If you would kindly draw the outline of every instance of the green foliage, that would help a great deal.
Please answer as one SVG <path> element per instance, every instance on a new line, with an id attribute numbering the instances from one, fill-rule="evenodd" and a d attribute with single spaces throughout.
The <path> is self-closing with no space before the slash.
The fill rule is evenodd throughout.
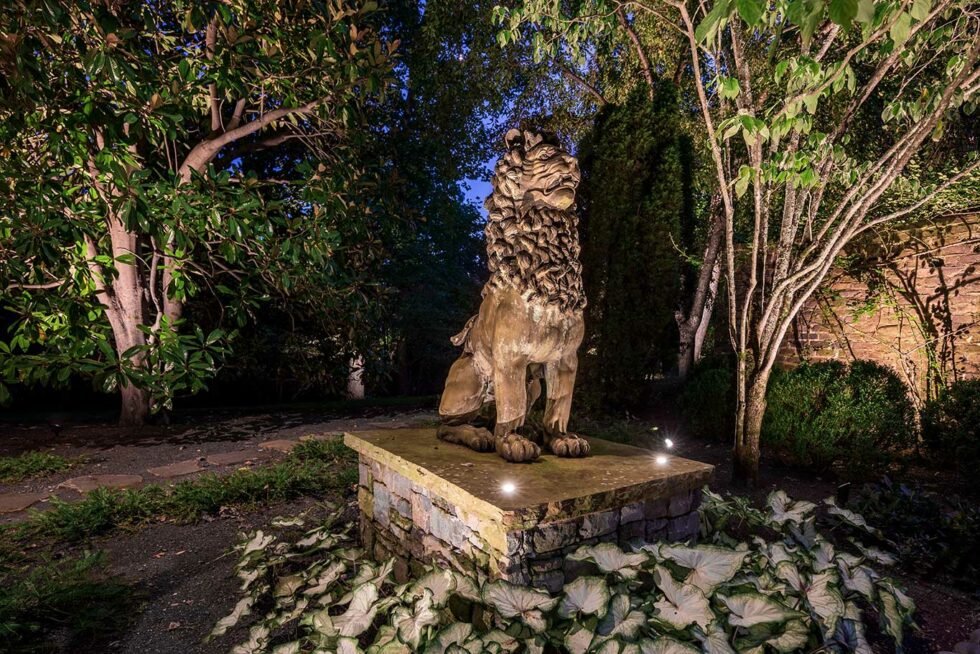
<path id="1" fill-rule="evenodd" d="M 579 191 L 583 272 L 588 304 L 586 311 L 586 334 L 580 356 L 583 400 L 604 410 L 639 404 L 649 392 L 652 381 L 676 364 L 677 336 L 674 312 L 678 305 L 681 264 L 676 249 L 683 226 L 693 220 L 691 201 L 691 145 L 681 128 L 677 96 L 672 86 L 663 84 L 651 104 L 645 90 L 637 89 L 622 106 L 606 106 L 580 149 L 582 180 Z"/>
<path id="2" fill-rule="evenodd" d="M 734 431 L 734 374 L 731 368 L 711 360 L 704 360 L 694 367 L 684 385 L 679 398 L 679 408 L 685 427 L 690 434 L 703 438 L 722 440 L 728 440 Z"/>
<path id="3" fill-rule="evenodd" d="M 136 489 L 119 490 L 97 489 L 78 502 L 68 503 L 52 499 L 50 508 L 42 512 L 32 512 L 27 521 L 7 527 L 5 535 L 17 542 L 40 538 L 53 542 L 74 543 L 118 528 L 136 526 L 162 519 L 190 522 L 203 516 L 217 514 L 222 507 L 234 505 L 251 505 L 285 500 L 301 496 L 319 496 L 331 491 L 345 488 L 356 481 L 356 465 L 352 452 L 339 441 L 310 441 L 299 444 L 283 461 L 249 470 L 239 470 L 223 476 L 207 474 L 196 479 L 177 483 L 172 488 L 152 484 Z"/>
<path id="4" fill-rule="evenodd" d="M 81 557 L 6 567 L 0 573 L 0 641 L 5 652 L 40 652 L 60 645 L 69 651 L 92 651 L 91 646 L 105 643 L 124 628 L 132 615 L 132 594 L 130 589 L 118 580 L 107 578 L 104 571 L 106 558 L 100 553 L 85 553 Z"/>
<path id="5" fill-rule="evenodd" d="M 62 456 L 46 452 L 27 452 L 16 456 L 0 457 L 0 483 L 12 483 L 35 477 L 53 474 L 66 470 L 72 466 L 74 462 Z"/>
<path id="6" fill-rule="evenodd" d="M 834 361 L 806 364 L 789 371 L 776 370 L 770 382 L 762 434 L 763 442 L 787 463 L 825 470 L 838 463 L 850 474 L 861 474 L 889 462 L 893 456 L 914 447 L 916 442 L 915 413 L 906 387 L 891 369 L 869 361 L 855 361 L 850 366 Z"/>
<path id="7" fill-rule="evenodd" d="M 585 573 L 555 594 L 445 567 L 428 567 L 401 585 L 393 581 L 394 559 L 374 563 L 356 545 L 339 511 L 324 524 L 309 528 L 302 517 L 279 520 L 276 533 L 254 532 L 237 547 L 243 595 L 231 613 L 217 623 L 210 637 L 220 637 L 240 622 L 251 626 L 242 650 L 258 653 L 327 650 L 354 654 L 409 653 L 518 652 L 616 653 L 749 652 L 768 647 L 781 652 L 820 649 L 871 653 L 865 624 L 876 612 L 883 636 L 900 650 L 904 629 L 909 623 L 915 604 L 891 580 L 880 576 L 868 562 L 887 562 L 887 554 L 856 539 L 878 538 L 859 516 L 836 506 L 831 498 L 820 507 L 808 502 L 795 502 L 777 490 L 764 511 L 749 508 L 744 498 L 725 499 L 708 491 L 701 512 L 708 544 L 648 544 L 627 552 L 610 543 L 583 546 L 569 556 Z M 843 537 L 836 545 L 816 530 L 817 519 Z M 739 540 L 746 526 L 765 537 Z"/>
<path id="8" fill-rule="evenodd" d="M 132 384 L 154 398 L 153 408 L 167 407 L 175 393 L 200 391 L 212 376 L 234 331 L 274 299 L 289 298 L 295 306 L 312 305 L 339 322 L 356 321 L 355 307 L 367 299 L 362 274 L 377 263 L 371 209 L 361 192 L 373 183 L 368 164 L 358 157 L 361 105 L 383 87 L 392 51 L 369 27 L 372 2 L 189 2 L 182 0 L 112 4 L 53 0 L 40 4 L 17 0 L 0 16 L 0 32 L 5 33 L 0 120 L 0 152 L 5 164 L 0 203 L 0 307 L 12 316 L 6 340 L 0 341 L 0 401 L 6 393 L 3 384 L 66 384 L 73 373 L 93 378 L 97 388 L 108 391 Z M 211 301 L 214 315 L 181 313 L 185 303 Z"/>
<path id="9" fill-rule="evenodd" d="M 914 485 L 898 484 L 886 478 L 879 482 L 862 487 L 852 502 L 856 510 L 881 529 L 885 536 L 895 544 L 901 565 L 916 575 L 936 581 L 940 580 L 972 593 L 980 593 L 980 548 L 976 547 L 980 539 L 980 507 L 971 499 L 945 493 L 928 492 Z"/>
<path id="10" fill-rule="evenodd" d="M 921 412 L 922 440 L 930 456 L 941 462 L 954 465 L 965 474 L 973 475 L 980 464 L 980 380 L 957 381 L 941 392 L 940 396 L 928 402 Z"/>

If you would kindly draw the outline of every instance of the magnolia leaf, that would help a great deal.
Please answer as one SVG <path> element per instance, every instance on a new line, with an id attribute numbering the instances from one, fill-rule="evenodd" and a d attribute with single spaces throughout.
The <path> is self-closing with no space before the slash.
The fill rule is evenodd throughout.
<path id="1" fill-rule="evenodd" d="M 801 613 L 791 609 L 764 595 L 753 593 L 741 593 L 728 597 L 719 595 L 718 598 L 731 612 L 728 618 L 729 625 L 735 626 L 750 627 L 754 625 L 768 623 L 782 623 L 792 619 L 806 617 Z"/>
<path id="2" fill-rule="evenodd" d="M 781 634 L 766 641 L 767 644 L 779 652 L 787 653 L 801 651 L 809 640 L 809 631 L 805 623 L 801 620 L 789 620 L 784 626 Z"/>
<path id="3" fill-rule="evenodd" d="M 298 516 L 290 518 L 278 517 L 271 521 L 271 525 L 279 528 L 296 527 L 302 527 L 304 523 L 303 519 Z"/>
<path id="4" fill-rule="evenodd" d="M 639 552 L 628 553 L 611 543 L 602 543 L 592 546 L 583 546 L 567 557 L 572 561 L 591 561 L 604 573 L 617 573 L 628 580 L 634 578 L 638 573 L 637 568 L 646 562 L 649 558 L 646 554 Z"/>
<path id="5" fill-rule="evenodd" d="M 656 639 L 644 639 L 638 643 L 640 654 L 690 654 L 699 652 L 699 650 L 693 646 L 668 637 L 661 637 Z"/>
<path id="6" fill-rule="evenodd" d="M 610 598 L 610 593 L 604 578 L 592 576 L 584 576 L 576 579 L 564 587 L 564 592 L 558 608 L 558 615 L 563 618 L 577 617 L 583 615 L 603 615 Z"/>
<path id="7" fill-rule="evenodd" d="M 703 629 L 707 629 L 714 617 L 707 599 L 699 588 L 692 585 L 676 582 L 666 568 L 658 565 L 655 569 L 654 576 L 657 587 L 664 593 L 665 598 L 654 603 L 655 617 L 676 629 L 683 629 L 692 624 L 697 624 Z"/>
<path id="8" fill-rule="evenodd" d="M 405 607 L 397 607 L 392 615 L 392 624 L 396 628 L 399 640 L 411 646 L 413 650 L 417 648 L 422 635 L 428 627 L 439 623 L 439 614 L 434 610 L 433 597 L 431 591 L 425 589 L 421 598 L 416 601 L 412 609 Z"/>
<path id="9" fill-rule="evenodd" d="M 597 629 L 598 634 L 604 637 L 616 637 L 620 636 L 630 639 L 634 638 L 639 630 L 646 622 L 646 616 L 640 611 L 632 609 L 631 602 L 628 595 L 620 593 L 614 596 L 605 615 L 599 623 Z"/>
<path id="10" fill-rule="evenodd" d="M 660 552 L 661 556 L 671 560 L 683 567 L 692 571 L 684 581 L 701 589 L 706 596 L 711 594 L 718 586 L 731 580 L 739 570 L 748 555 L 748 551 L 733 551 L 729 549 L 710 545 L 700 545 L 692 547 L 670 545 L 661 547 Z"/>
<path id="11" fill-rule="evenodd" d="M 777 490 L 769 495 L 767 502 L 771 512 L 770 519 L 778 524 L 789 522 L 795 525 L 801 525 L 806 518 L 817 506 L 809 501 L 792 501 L 786 493 L 781 490 Z"/>
<path id="12" fill-rule="evenodd" d="M 372 624 L 377 612 L 378 588 L 372 584 L 364 584 L 354 590 L 348 607 L 343 614 L 332 617 L 333 624 L 340 636 L 356 637 L 367 630 Z"/>
<path id="13" fill-rule="evenodd" d="M 423 654 L 444 654 L 450 645 L 458 645 L 463 643 L 470 637 L 473 632 L 473 625 L 468 623 L 454 622 L 440 631 L 429 643 Z"/>

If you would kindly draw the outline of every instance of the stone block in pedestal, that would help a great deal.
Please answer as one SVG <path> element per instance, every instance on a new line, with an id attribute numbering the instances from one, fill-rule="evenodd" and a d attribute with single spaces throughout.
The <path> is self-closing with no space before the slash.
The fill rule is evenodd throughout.
<path id="1" fill-rule="evenodd" d="M 493 577 L 555 590 L 578 575 L 578 566 L 566 564 L 564 557 L 582 544 L 613 542 L 623 545 L 639 541 L 692 539 L 697 536 L 701 487 L 709 480 L 713 466 L 669 455 L 664 464 L 657 463 L 654 454 L 641 448 L 590 438 L 592 455 L 582 459 L 564 459 L 547 454 L 531 464 L 511 464 L 492 453 L 480 453 L 438 440 L 434 429 L 400 429 L 345 434 L 345 443 L 359 454 L 359 500 L 362 540 L 367 551 L 378 557 L 396 556 L 403 574 L 420 563 L 439 563 L 465 570 L 479 569 Z"/>

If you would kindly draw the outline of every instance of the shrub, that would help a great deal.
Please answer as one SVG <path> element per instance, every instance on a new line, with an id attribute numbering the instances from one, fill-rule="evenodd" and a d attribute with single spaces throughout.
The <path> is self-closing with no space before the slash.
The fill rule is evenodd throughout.
<path id="1" fill-rule="evenodd" d="M 785 463 L 826 470 L 839 463 L 848 475 L 864 474 L 889 462 L 893 455 L 916 445 L 915 414 L 906 387 L 893 371 L 872 361 L 855 361 L 850 366 L 834 361 L 806 364 L 789 371 L 775 370 L 770 382 L 762 435 L 763 442 Z"/>
<path id="2" fill-rule="evenodd" d="M 963 471 L 975 471 L 980 463 L 980 380 L 955 382 L 936 399 L 927 403 L 922 412 L 921 417 L 923 443 L 930 455 L 940 462 L 954 463 Z"/>
<path id="3" fill-rule="evenodd" d="M 6 567 L 0 573 L 0 644 L 3 652 L 81 651 L 106 651 L 101 645 L 124 628 L 132 615 L 133 596 L 129 587 L 108 575 L 104 554 L 87 552 L 78 558 L 67 557 L 57 561 L 34 562 Z"/>
<path id="4" fill-rule="evenodd" d="M 679 399 L 682 420 L 688 433 L 694 436 L 719 440 L 730 440 L 734 433 L 734 375 L 732 370 L 714 361 L 705 361 L 694 368 L 684 386 Z"/>
<path id="5" fill-rule="evenodd" d="M 864 485 L 852 502 L 855 508 L 881 529 L 886 537 L 895 543 L 903 566 L 917 575 L 935 580 L 939 579 L 980 596 L 980 509 L 975 502 L 954 495 L 929 493 L 916 486 L 895 483 L 886 478 L 877 483 Z"/>
<path id="6" fill-rule="evenodd" d="M 708 492 L 700 511 L 710 545 L 646 544 L 626 552 L 612 543 L 583 546 L 568 556 L 588 571 L 555 594 L 445 567 L 428 567 L 400 586 L 393 581 L 394 561 L 372 562 L 355 545 L 339 514 L 307 531 L 301 517 L 278 522 L 280 533 L 255 532 L 238 546 L 242 597 L 231 613 L 217 623 L 210 637 L 220 637 L 239 622 L 251 622 L 247 641 L 234 651 L 265 652 L 331 651 L 370 654 L 424 652 L 529 652 L 671 654 L 746 651 L 870 651 L 865 622 L 876 613 L 882 637 L 891 640 L 898 651 L 915 605 L 901 589 L 867 565 L 868 560 L 888 564 L 890 555 L 856 540 L 879 537 L 859 516 L 827 500 L 823 506 L 793 500 L 777 490 L 764 511 L 752 509 L 743 497 L 727 500 Z M 816 531 L 818 518 L 843 537 L 833 543 Z M 752 532 L 747 539 L 735 535 L 748 526 Z"/>

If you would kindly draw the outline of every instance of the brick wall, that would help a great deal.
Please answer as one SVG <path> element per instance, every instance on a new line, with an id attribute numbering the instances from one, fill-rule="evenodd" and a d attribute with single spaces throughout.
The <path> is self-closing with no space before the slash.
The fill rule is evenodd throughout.
<path id="1" fill-rule="evenodd" d="M 848 249 L 840 267 L 831 273 L 823 289 L 802 309 L 780 352 L 780 365 L 790 366 L 802 361 L 870 359 L 892 367 L 907 382 L 919 402 L 931 396 L 944 383 L 958 379 L 980 377 L 980 215 L 954 217 L 910 228 L 880 232 Z"/>

